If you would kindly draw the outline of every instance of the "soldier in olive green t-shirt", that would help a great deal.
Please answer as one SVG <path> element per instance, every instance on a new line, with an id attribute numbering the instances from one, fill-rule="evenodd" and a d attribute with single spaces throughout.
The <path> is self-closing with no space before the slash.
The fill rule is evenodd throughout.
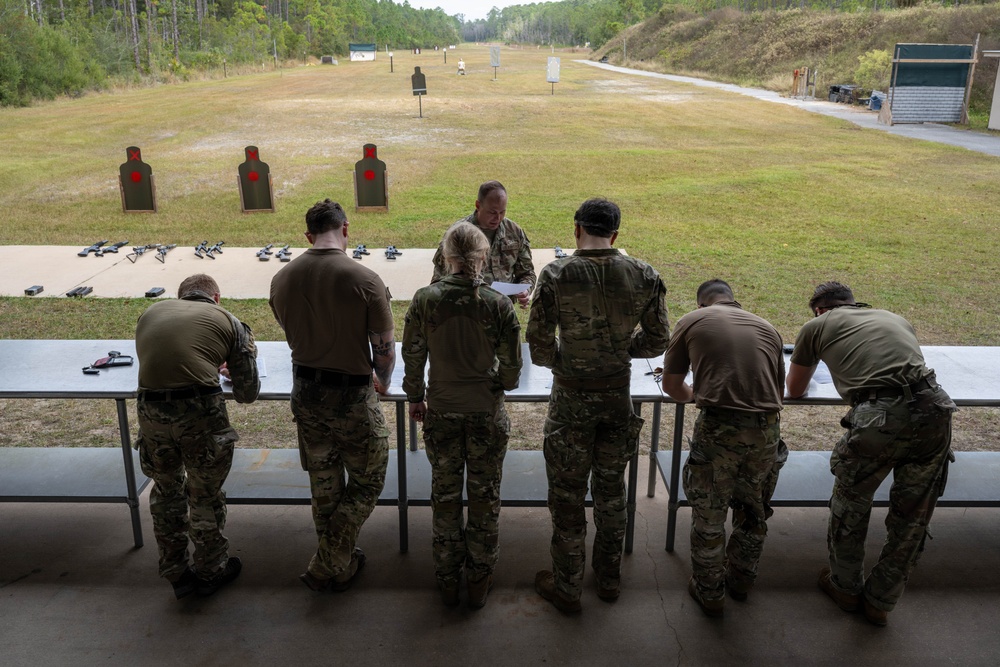
<path id="1" fill-rule="evenodd" d="M 877 626 L 887 625 L 887 613 L 893 610 L 923 547 L 932 513 L 941 492 L 949 455 L 952 413 L 957 409 L 945 391 L 937 383 L 934 372 L 926 367 L 913 327 L 903 317 L 856 302 L 850 287 L 834 281 L 818 285 L 809 304 L 816 317 L 802 326 L 793 351 L 787 381 L 788 396 L 794 398 L 804 395 L 820 360 L 827 364 L 839 393 L 852 407 L 841 423 L 847 430 L 834 449 L 830 464 L 835 480 L 831 501 L 828 535 L 829 565 L 820 571 L 819 587 L 847 612 L 863 608 L 866 619 Z M 890 507 L 885 520 L 887 535 L 880 557 L 866 578 L 864 573 L 865 543 L 873 496 L 890 471 L 895 479 L 890 490 Z"/>
<path id="2" fill-rule="evenodd" d="M 257 398 L 260 386 L 256 362 L 256 349 L 250 329 L 219 305 L 219 285 L 208 275 L 198 274 L 183 280 L 178 290 L 179 299 L 160 301 L 149 307 L 138 319 L 135 342 L 139 362 L 137 412 L 140 431 L 136 440 L 142 471 L 154 481 L 149 504 L 159 553 L 159 572 L 172 583 L 177 599 L 195 592 L 207 596 L 236 578 L 242 569 L 239 557 L 228 557 L 228 541 L 223 535 L 227 506 L 222 488 L 230 470 L 237 433 L 230 424 L 219 381 L 220 371 L 232 381 L 232 394 L 238 403 L 251 403 Z M 193 564 L 188 564 L 188 540 L 194 545 Z"/>

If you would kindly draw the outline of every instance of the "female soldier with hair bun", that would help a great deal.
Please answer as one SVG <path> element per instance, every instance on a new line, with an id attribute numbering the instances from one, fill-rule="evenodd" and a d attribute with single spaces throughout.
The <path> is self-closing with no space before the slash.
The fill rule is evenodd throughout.
<path id="1" fill-rule="evenodd" d="M 409 416 L 423 423 L 424 444 L 432 469 L 433 552 L 438 585 L 445 605 L 457 606 L 462 572 L 466 568 L 468 603 L 474 609 L 483 607 L 492 584 L 492 574 L 498 558 L 498 524 L 500 505 L 500 483 L 510 424 L 504 405 L 504 391 L 517 388 L 521 365 L 519 325 L 511 300 L 482 283 L 482 273 L 490 243 L 475 225 L 462 221 L 452 226 L 444 236 L 443 251 L 450 275 L 416 292 L 406 315 L 402 351 L 405 367 L 403 386 L 409 402 Z M 463 485 L 467 486 L 468 520 L 463 517 Z M 430 356 L 429 383 L 425 388 L 424 368 Z"/>

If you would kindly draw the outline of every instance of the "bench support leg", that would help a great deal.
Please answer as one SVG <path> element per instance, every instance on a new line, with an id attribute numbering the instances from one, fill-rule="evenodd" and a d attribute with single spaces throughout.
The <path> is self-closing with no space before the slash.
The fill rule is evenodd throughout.
<path id="1" fill-rule="evenodd" d="M 680 464 L 682 448 L 684 421 L 684 403 L 676 403 L 671 469 L 669 485 L 668 520 L 666 543 L 666 551 L 673 552 L 675 539 L 676 525 L 676 517 L 679 499 Z"/>
<path id="2" fill-rule="evenodd" d="M 132 524 L 135 548 L 140 548 L 144 545 L 140 519 L 138 493 L 133 461 L 128 419 L 126 404 L 124 399 L 116 399 L 116 403 L 121 442 L 122 446 L 127 491 L 126 502 L 129 508 Z"/>

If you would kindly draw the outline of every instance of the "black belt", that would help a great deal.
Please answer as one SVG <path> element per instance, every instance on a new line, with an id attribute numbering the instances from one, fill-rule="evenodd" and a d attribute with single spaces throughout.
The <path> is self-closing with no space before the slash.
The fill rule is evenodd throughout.
<path id="1" fill-rule="evenodd" d="M 359 375 L 354 375 L 302 366 L 295 366 L 293 371 L 296 378 L 309 380 L 328 387 L 336 388 L 359 387 L 367 386 L 371 381 L 371 374 Z"/>
<path id="2" fill-rule="evenodd" d="M 896 387 L 885 387 L 865 389 L 859 389 L 852 393 L 852 406 L 867 400 L 872 401 L 883 398 L 895 398 L 909 394 L 910 396 L 935 387 L 925 378 L 911 385 Z"/>
<path id="3" fill-rule="evenodd" d="M 177 400 L 181 400 L 214 395 L 222 393 L 222 388 L 219 386 L 193 386 L 184 388 L 159 391 L 143 391 L 138 394 L 138 398 L 146 402 L 163 402 Z"/>

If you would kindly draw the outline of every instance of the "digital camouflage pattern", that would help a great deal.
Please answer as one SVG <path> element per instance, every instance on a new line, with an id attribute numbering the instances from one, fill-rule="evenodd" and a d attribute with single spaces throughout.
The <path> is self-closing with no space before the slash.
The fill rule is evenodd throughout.
<path id="1" fill-rule="evenodd" d="M 620 585 L 621 559 L 627 522 L 626 507 L 625 468 L 636 452 L 643 420 L 634 414 L 628 388 L 619 390 L 589 391 L 568 389 L 553 385 L 544 432 L 544 453 L 548 483 L 548 506 L 554 523 L 550 550 L 556 587 L 568 599 L 579 600 L 585 571 L 587 522 L 585 504 L 589 481 L 594 504 L 595 534 L 592 557 L 592 565 L 601 588 L 613 589 Z"/>
<path id="2" fill-rule="evenodd" d="M 707 601 L 724 599 L 727 577 L 738 582 L 743 591 L 752 587 L 757 575 L 758 565 L 767 531 L 766 519 L 771 508 L 767 505 L 777 480 L 777 471 L 784 461 L 776 465 L 776 456 L 780 443 L 780 424 L 777 412 L 760 413 L 705 407 L 700 411 L 695 423 L 688 460 L 683 469 L 682 480 L 685 493 L 692 508 L 691 553 L 693 576 L 700 596 Z M 732 507 L 732 531 L 727 544 L 725 526 L 727 514 Z"/>
<path id="3" fill-rule="evenodd" d="M 227 511 L 223 486 L 232 465 L 234 443 L 240 438 L 230 425 L 225 403 L 221 394 L 178 401 L 136 402 L 140 432 L 136 441 L 142 473 L 154 480 L 149 502 L 159 554 L 159 574 L 170 580 L 178 578 L 188 566 L 188 539 L 194 545 L 193 568 L 200 577 L 209 578 L 222 571 L 228 559 L 228 541 L 222 533 L 226 522 Z"/>
<path id="4" fill-rule="evenodd" d="M 828 534 L 832 582 L 841 592 L 863 594 L 875 608 L 891 611 L 902 594 L 908 577 L 923 549 L 929 523 L 938 498 L 943 491 L 945 465 L 950 453 L 952 413 L 957 409 L 945 391 L 937 386 L 933 374 L 929 379 L 932 388 L 916 393 L 912 403 L 905 396 L 864 400 L 854 406 L 840 422 L 847 430 L 834 449 L 831 458 L 831 471 L 835 477 Z M 890 471 L 895 478 L 890 491 L 890 507 L 885 520 L 887 535 L 880 556 L 868 576 L 864 576 L 865 542 L 874 494 Z"/>
<path id="5" fill-rule="evenodd" d="M 497 229 L 490 246 L 482 276 L 485 284 L 489 285 L 496 281 L 535 285 L 536 275 L 533 267 L 529 240 L 522 228 L 515 222 L 505 217 Z M 434 270 L 431 283 L 436 282 L 449 274 L 443 252 L 443 246 L 440 244 L 433 258 Z M 477 213 L 473 213 L 454 223 L 469 222 L 479 227 Z"/>
<path id="6" fill-rule="evenodd" d="M 426 413 L 423 431 L 426 452 L 432 468 L 433 554 L 437 579 L 443 586 L 458 586 L 463 567 L 467 569 L 467 579 L 476 581 L 493 573 L 499 554 L 500 487 L 510 428 L 510 422 L 502 402 L 494 413 L 439 413 L 431 409 Z M 468 521 L 463 520 L 463 486 L 468 490 Z"/>
<path id="7" fill-rule="evenodd" d="M 551 368 L 554 379 L 544 431 L 544 451 L 549 488 L 548 503 L 553 525 L 551 552 L 556 589 L 569 600 L 579 600 L 585 565 L 586 514 L 585 501 L 589 478 L 594 505 L 595 538 L 592 564 L 601 589 L 618 587 L 626 521 L 625 467 L 637 450 L 642 420 L 633 413 L 629 385 L 632 358 L 658 356 L 665 351 L 669 338 L 664 284 L 651 266 L 612 249 L 577 250 L 572 257 L 552 262 L 543 269 L 533 296 L 526 335 L 533 363 Z M 559 384 L 566 379 L 574 381 L 574 387 Z"/>
<path id="8" fill-rule="evenodd" d="M 301 465 L 310 478 L 312 512 L 319 545 L 308 567 L 308 573 L 320 580 L 335 578 L 348 570 L 361 527 L 373 511 L 384 485 L 388 460 L 388 430 L 373 386 L 341 389 L 328 387 L 310 380 L 295 377 L 291 397 L 291 408 L 297 427 Z"/>

